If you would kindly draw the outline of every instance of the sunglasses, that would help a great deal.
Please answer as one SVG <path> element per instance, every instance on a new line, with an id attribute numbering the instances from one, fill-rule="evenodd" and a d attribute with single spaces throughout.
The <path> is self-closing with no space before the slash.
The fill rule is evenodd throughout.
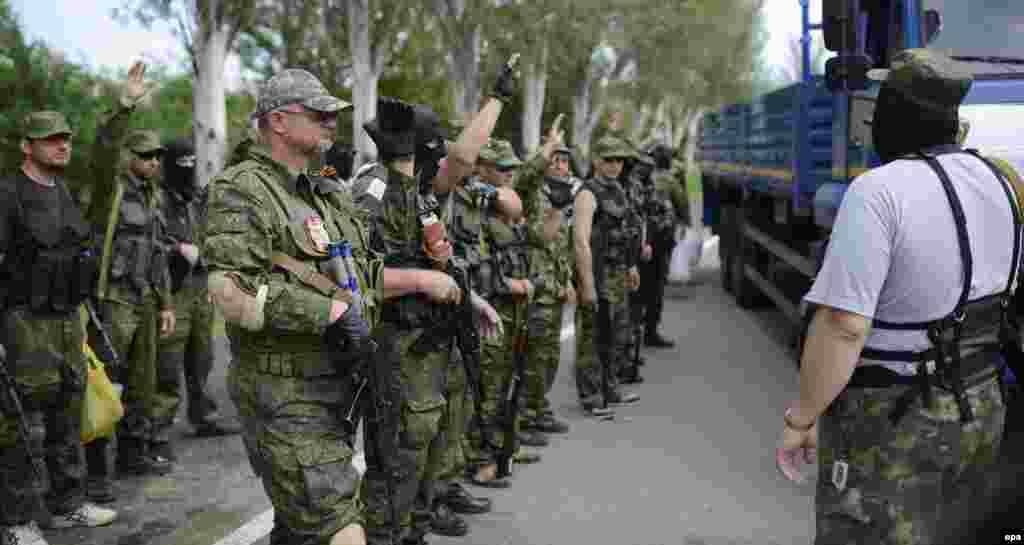
<path id="1" fill-rule="evenodd" d="M 147 161 L 152 160 L 156 160 L 161 158 L 164 152 L 157 150 L 153 151 L 142 153 L 135 152 L 135 154 L 140 160 Z"/>
<path id="2" fill-rule="evenodd" d="M 322 112 L 310 109 L 303 106 L 301 110 L 279 110 L 280 113 L 289 114 L 294 114 L 303 115 L 317 124 L 324 126 L 328 125 L 331 122 L 337 120 L 338 116 L 338 112 Z"/>
<path id="3" fill-rule="evenodd" d="M 503 174 L 515 171 L 518 168 L 514 166 L 498 166 L 494 169 L 498 172 Z"/>

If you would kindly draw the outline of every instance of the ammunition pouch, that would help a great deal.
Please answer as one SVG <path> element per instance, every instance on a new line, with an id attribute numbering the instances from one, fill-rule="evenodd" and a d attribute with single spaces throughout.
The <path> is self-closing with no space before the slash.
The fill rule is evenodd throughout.
<path id="1" fill-rule="evenodd" d="M 99 276 L 99 260 L 90 252 L 79 253 L 74 249 L 44 249 L 38 248 L 32 257 L 21 265 L 19 271 L 13 273 L 5 304 L 10 307 L 27 306 L 32 312 L 47 313 L 65 313 L 73 311 L 87 298 L 94 294 Z"/>

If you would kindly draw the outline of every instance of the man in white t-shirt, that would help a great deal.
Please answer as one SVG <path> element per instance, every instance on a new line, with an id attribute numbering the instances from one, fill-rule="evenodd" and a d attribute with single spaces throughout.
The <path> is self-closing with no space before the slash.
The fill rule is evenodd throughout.
<path id="1" fill-rule="evenodd" d="M 1020 227 L 1011 186 L 990 162 L 957 146 L 958 107 L 972 85 L 972 77 L 959 63 L 920 48 L 899 53 L 888 71 L 872 71 L 882 81 L 872 125 L 873 143 L 884 165 L 855 179 L 843 198 L 822 267 L 805 301 L 818 305 L 802 355 L 799 399 L 785 413 L 781 447 L 776 454 L 781 471 L 798 481 L 797 464 L 812 460 L 815 447 L 820 448 L 816 506 L 817 544 L 932 544 L 967 514 L 968 499 L 976 506 L 991 486 L 991 471 L 999 446 L 1005 411 L 997 375 L 1008 330 L 1001 303 L 1015 283 Z"/>

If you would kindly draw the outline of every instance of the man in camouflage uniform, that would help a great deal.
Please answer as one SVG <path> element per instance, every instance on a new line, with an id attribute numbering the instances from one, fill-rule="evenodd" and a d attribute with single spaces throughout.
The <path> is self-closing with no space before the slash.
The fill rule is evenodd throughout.
<path id="1" fill-rule="evenodd" d="M 963 65 L 932 50 L 908 49 L 894 56 L 891 70 L 870 72 L 881 81 L 872 122 L 872 144 L 883 164 L 855 179 L 845 194 L 831 235 L 827 255 L 806 300 L 817 305 L 801 359 L 800 397 L 783 414 L 782 447 L 774 453 L 780 470 L 791 479 L 800 481 L 799 466 L 817 448 L 816 545 L 879 544 L 904 545 L 937 543 L 986 504 L 995 482 L 1005 411 L 999 374 L 1004 363 L 1001 351 L 1021 346 L 1006 312 L 1020 271 L 1021 215 L 1004 173 L 989 159 L 963 150 L 957 143 L 959 106 L 972 85 L 973 76 Z M 923 269 L 931 273 L 927 282 L 920 282 Z"/>
<path id="2" fill-rule="evenodd" d="M 527 360 L 527 373 L 524 379 L 524 429 L 535 434 L 568 432 L 568 425 L 556 418 L 546 397 L 556 376 L 560 358 L 562 313 L 564 303 L 575 304 L 575 297 L 569 225 L 563 211 L 570 203 L 574 193 L 573 180 L 569 176 L 570 151 L 562 143 L 563 133 L 555 123 L 539 153 L 529 160 L 519 174 L 515 187 L 524 201 L 524 216 L 528 226 L 529 260 L 533 274 L 543 279 L 544 289 L 537 291 L 528 318 L 529 342 Z"/>
<path id="3" fill-rule="evenodd" d="M 0 409 L 0 545 L 46 545 L 36 521 L 52 527 L 97 526 L 112 523 L 117 513 L 85 502 L 85 467 L 80 428 L 87 370 L 84 350 L 86 335 L 79 313 L 82 301 L 92 294 L 98 269 L 89 227 L 62 176 L 71 156 L 72 131 L 62 113 L 49 111 L 31 113 L 24 119 L 21 145 L 25 160 L 19 170 L 0 182 L 0 352 L 0 363 L 15 385 L 23 413 L 19 414 L 8 398 Z M 19 435 L 19 418 L 26 419 L 28 438 Z"/>
<path id="4" fill-rule="evenodd" d="M 126 472 L 137 474 L 164 474 L 172 470 L 170 461 L 152 452 L 157 337 L 173 333 L 175 321 L 167 264 L 165 224 L 158 182 L 163 146 L 154 131 L 136 130 L 124 135 L 130 117 L 146 90 L 143 67 L 129 77 L 123 98 L 98 129 L 94 158 L 94 182 L 88 189 L 90 196 L 87 217 L 102 242 L 101 265 L 97 294 L 100 304 L 97 310 L 123 366 L 114 371 L 114 380 L 124 385 L 125 416 L 118 426 L 117 465 Z M 108 439 L 97 439 L 86 448 L 90 476 L 89 495 L 98 501 L 113 501 L 111 486 L 112 470 Z M 103 348 L 94 330 L 92 346 Z"/>
<path id="5" fill-rule="evenodd" d="M 306 172 L 335 134 L 338 113 L 349 104 L 330 95 L 318 79 L 304 70 L 286 69 L 269 79 L 260 90 L 255 114 L 260 137 L 246 151 L 248 158 L 222 172 L 209 186 L 208 218 L 201 252 L 209 266 L 209 293 L 225 320 L 234 355 L 228 374 L 228 388 L 243 424 L 243 440 L 254 472 L 259 475 L 275 512 L 275 525 L 270 537 L 271 544 L 312 543 L 357 545 L 365 543 L 363 507 L 359 499 L 360 474 L 353 464 L 361 356 L 370 338 L 364 314 L 377 304 L 372 293 L 376 278 L 370 267 L 365 230 L 334 184 L 323 184 Z M 338 288 L 344 281 L 328 254 L 328 244 L 346 241 L 352 246 L 356 290 Z"/>
<path id="6" fill-rule="evenodd" d="M 688 199 L 684 189 L 669 170 L 671 166 L 671 151 L 666 145 L 653 146 L 650 152 L 656 164 L 653 176 L 653 192 L 646 203 L 647 227 L 648 238 L 652 248 L 650 260 L 644 261 L 640 265 L 641 281 L 640 299 L 643 307 L 644 344 L 651 347 L 670 348 L 674 346 L 674 342 L 662 336 L 658 330 L 661 320 L 665 292 L 671 257 L 675 244 L 675 233 L 678 225 L 687 225 L 689 221 Z"/>
<path id="7" fill-rule="evenodd" d="M 195 182 L 195 151 L 190 139 L 179 139 L 169 144 L 164 158 L 162 183 L 164 211 L 168 233 L 172 246 L 169 252 L 169 266 L 176 319 L 175 332 L 159 340 L 158 351 L 156 409 L 153 452 L 174 461 L 175 457 L 170 445 L 170 431 L 182 400 L 180 377 L 183 369 L 188 401 L 187 415 L 197 437 L 221 436 L 239 432 L 216 420 L 217 405 L 207 391 L 207 382 L 214 363 L 212 342 L 213 310 L 207 291 L 207 262 L 198 252 L 199 230 L 206 212 L 206 197 Z"/>
<path id="8" fill-rule="evenodd" d="M 454 307 L 466 296 L 484 319 L 480 326 L 497 327 L 497 315 L 476 293 L 463 293 L 451 276 L 443 272 L 452 264 L 452 247 L 442 226 L 440 207 L 433 192 L 447 193 L 467 174 L 493 126 L 505 102 L 511 97 L 515 77 L 505 74 L 499 77 L 493 96 L 446 152 L 432 112 L 392 99 L 380 100 L 377 118 L 363 125 L 380 152 L 380 168 L 370 169 L 354 181 L 352 192 L 356 203 L 370 217 L 370 238 L 373 251 L 383 259 L 383 292 L 389 299 L 374 334 L 381 347 L 377 361 L 397 374 L 391 387 L 400 389 L 400 417 L 397 422 L 375 422 L 367 429 L 367 444 L 379 441 L 370 437 L 384 432 L 398 437 L 395 452 L 367 453 L 366 496 L 369 543 L 420 544 L 435 522 L 434 501 L 440 464 L 430 465 L 444 455 L 449 435 L 445 384 L 454 346 Z M 464 522 L 447 520 L 450 533 L 465 533 Z"/>
<path id="9" fill-rule="evenodd" d="M 635 402 L 638 395 L 620 390 L 616 377 L 615 358 L 619 355 L 629 333 L 629 314 L 627 292 L 638 288 L 639 275 L 626 226 L 629 209 L 628 197 L 617 180 L 625 160 L 634 157 L 634 151 L 628 143 L 612 135 L 597 140 L 593 147 L 591 177 L 574 199 L 574 241 L 578 277 L 579 315 L 577 334 L 576 379 L 578 400 L 588 414 L 605 419 L 614 414 L 608 405 Z"/>

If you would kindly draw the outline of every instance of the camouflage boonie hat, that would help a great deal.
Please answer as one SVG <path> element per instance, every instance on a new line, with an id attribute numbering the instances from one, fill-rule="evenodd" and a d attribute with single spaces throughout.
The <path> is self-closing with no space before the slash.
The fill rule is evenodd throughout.
<path id="1" fill-rule="evenodd" d="M 508 141 L 494 138 L 491 138 L 481 150 L 478 158 L 482 161 L 493 163 L 500 167 L 517 167 L 522 165 L 512 146 Z"/>
<path id="2" fill-rule="evenodd" d="M 259 91 L 256 109 L 252 116 L 256 118 L 283 106 L 298 103 L 309 109 L 321 112 L 335 112 L 348 108 L 352 104 L 331 95 L 319 79 L 309 72 L 301 69 L 286 69 L 276 74 L 264 83 Z"/>
<path id="3" fill-rule="evenodd" d="M 926 110 L 942 114 L 955 113 L 973 84 L 973 75 L 957 62 L 933 50 L 921 49 L 909 49 L 900 52 L 893 58 L 890 69 L 873 69 L 868 72 L 868 78 L 882 82 L 883 87 L 896 90 L 909 100 Z"/>
<path id="4" fill-rule="evenodd" d="M 129 133 L 124 140 L 124 146 L 129 150 L 135 153 L 147 153 L 159 150 L 164 150 L 164 147 L 157 132 L 149 130 L 136 130 Z"/>
<path id="5" fill-rule="evenodd" d="M 593 146 L 593 156 L 603 159 L 617 158 L 628 159 L 634 159 L 638 156 L 633 149 L 628 143 L 621 139 L 613 136 L 604 136 L 597 141 Z"/>
<path id="6" fill-rule="evenodd" d="M 27 114 L 23 121 L 23 137 L 30 139 L 41 139 L 60 134 L 66 134 L 71 135 L 73 132 L 65 117 L 62 113 L 54 111 L 40 111 Z"/>

